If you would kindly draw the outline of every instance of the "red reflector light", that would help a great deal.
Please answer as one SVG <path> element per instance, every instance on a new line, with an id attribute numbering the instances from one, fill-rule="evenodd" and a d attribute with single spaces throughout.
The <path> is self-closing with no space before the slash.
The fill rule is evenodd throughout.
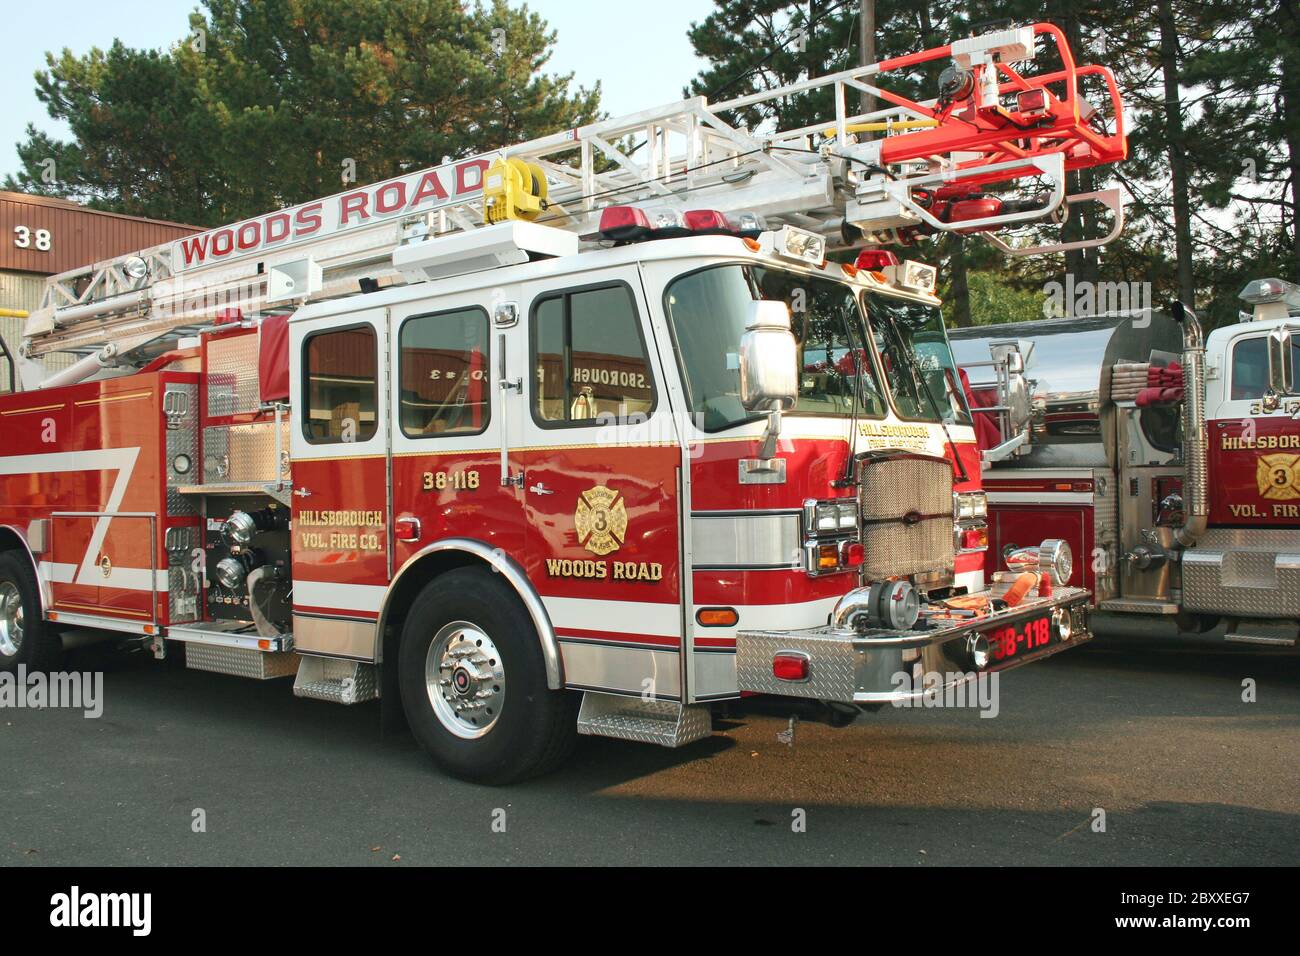
<path id="1" fill-rule="evenodd" d="M 865 559 L 865 549 L 863 544 L 859 542 L 848 542 L 843 546 L 842 563 L 848 567 L 858 567 L 862 565 Z"/>
<path id="2" fill-rule="evenodd" d="M 962 532 L 961 538 L 963 550 L 987 549 L 988 545 L 988 534 L 987 529 L 969 529 Z"/>
<path id="3" fill-rule="evenodd" d="M 650 224 L 644 211 L 636 207 L 626 206 L 609 206 L 602 210 L 598 231 L 604 238 L 619 241 L 634 239 L 646 235 L 650 230 Z"/>
<path id="4" fill-rule="evenodd" d="M 715 210 L 689 210 L 684 213 L 684 223 L 686 228 L 693 232 L 709 234 L 734 234 L 736 230 L 732 224 L 722 212 Z"/>
<path id="5" fill-rule="evenodd" d="M 1047 108 L 1047 99 L 1045 90 L 1039 88 L 1035 89 L 1023 90 L 1017 94 L 1017 109 L 1024 113 L 1038 113 L 1045 112 Z"/>
<path id="6" fill-rule="evenodd" d="M 810 659 L 805 655 L 793 652 L 782 652 L 774 656 L 773 663 L 773 676 L 780 680 L 795 682 L 807 681 L 810 673 Z"/>
<path id="7" fill-rule="evenodd" d="M 870 249 L 859 252 L 855 264 L 857 268 L 869 271 L 880 271 L 887 267 L 900 264 L 897 256 L 894 252 L 887 250 Z"/>

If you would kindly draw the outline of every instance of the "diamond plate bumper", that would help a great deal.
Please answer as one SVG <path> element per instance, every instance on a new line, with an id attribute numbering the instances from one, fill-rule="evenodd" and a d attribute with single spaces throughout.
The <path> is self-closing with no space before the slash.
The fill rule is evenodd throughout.
<path id="1" fill-rule="evenodd" d="M 737 673 L 740 691 L 854 704 L 900 703 L 923 696 L 912 678 L 919 672 L 944 674 L 946 682 L 956 684 L 970 679 L 976 673 L 965 650 L 970 636 L 997 631 L 1050 614 L 1057 607 L 1069 607 L 1074 629 L 1068 640 L 1058 640 L 1054 632 L 1050 643 L 1036 650 L 1025 649 L 993 661 L 978 673 L 991 673 L 1033 662 L 1086 642 L 1091 636 L 1087 627 L 1090 591 L 1076 588 L 1057 588 L 1051 598 L 1030 598 L 1013 608 L 961 623 L 927 630 L 903 631 L 873 630 L 865 633 L 822 627 L 791 631 L 751 630 L 737 633 Z M 773 675 L 773 658 L 782 651 L 805 655 L 809 662 L 809 679 L 799 682 L 780 679 Z"/>
<path id="2" fill-rule="evenodd" d="M 1211 528 L 1182 556 L 1183 602 L 1189 611 L 1254 618 L 1300 618 L 1300 531 L 1292 529 L 1229 529 Z"/>

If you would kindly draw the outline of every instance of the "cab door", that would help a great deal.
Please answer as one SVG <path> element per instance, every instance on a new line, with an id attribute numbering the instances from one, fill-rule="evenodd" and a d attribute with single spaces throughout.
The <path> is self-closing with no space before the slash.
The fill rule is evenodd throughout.
<path id="1" fill-rule="evenodd" d="M 686 693 L 681 651 L 683 630 L 680 555 L 680 452 L 650 316 L 635 265 L 574 277 L 548 278 L 522 286 L 527 353 L 517 349 L 523 379 L 522 395 L 513 404 L 512 433 L 521 437 L 510 458 L 523 499 L 528 572 L 543 598 L 561 644 L 567 686 L 680 701 Z"/>
<path id="2" fill-rule="evenodd" d="M 448 538 L 469 539 L 517 560 L 523 551 L 522 490 L 501 477 L 508 474 L 506 406 L 510 399 L 499 386 L 501 362 L 518 349 L 512 340 L 523 333 L 509 317 L 517 315 L 517 288 L 497 287 L 406 303 L 392 308 L 392 465 L 395 570 L 427 546 Z"/>
<path id="3" fill-rule="evenodd" d="M 290 347 L 291 382 L 297 383 L 290 443 L 293 475 L 292 524 L 294 638 L 298 650 L 366 660 L 374 658 L 376 623 L 389 576 L 389 534 L 387 400 L 383 386 L 387 376 L 387 314 L 382 308 L 291 322 Z"/>

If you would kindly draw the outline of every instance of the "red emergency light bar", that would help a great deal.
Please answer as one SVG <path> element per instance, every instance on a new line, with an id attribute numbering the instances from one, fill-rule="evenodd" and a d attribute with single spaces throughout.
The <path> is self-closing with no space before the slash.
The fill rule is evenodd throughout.
<path id="1" fill-rule="evenodd" d="M 718 210 L 702 209 L 682 211 L 666 208 L 646 208 L 619 205 L 602 209 L 597 234 L 583 237 L 589 239 L 602 239 L 618 242 L 631 242 L 649 238 L 665 238 L 688 235 L 724 235 L 742 237 L 754 237 L 766 229 L 766 224 L 762 217 L 751 213 L 742 213 L 733 218 Z"/>

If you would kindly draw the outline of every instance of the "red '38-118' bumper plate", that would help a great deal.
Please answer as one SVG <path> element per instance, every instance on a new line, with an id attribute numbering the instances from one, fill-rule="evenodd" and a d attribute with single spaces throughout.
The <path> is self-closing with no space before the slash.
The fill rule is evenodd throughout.
<path id="1" fill-rule="evenodd" d="M 1076 588 L 1058 588 L 1050 598 L 1030 597 L 1018 606 L 982 617 L 931 629 L 906 631 L 874 630 L 861 633 L 826 626 L 793 631 L 743 630 L 737 633 L 737 676 L 740 691 L 854 704 L 902 703 L 921 695 L 916 676 L 940 674 L 939 683 L 927 682 L 927 689 L 965 682 L 983 673 L 996 672 L 1040 660 L 1088 641 L 1089 591 Z M 798 680 L 777 678 L 772 667 L 777 656 L 802 655 L 807 660 L 806 678 Z M 1068 619 L 1069 630 L 1060 625 Z"/>

